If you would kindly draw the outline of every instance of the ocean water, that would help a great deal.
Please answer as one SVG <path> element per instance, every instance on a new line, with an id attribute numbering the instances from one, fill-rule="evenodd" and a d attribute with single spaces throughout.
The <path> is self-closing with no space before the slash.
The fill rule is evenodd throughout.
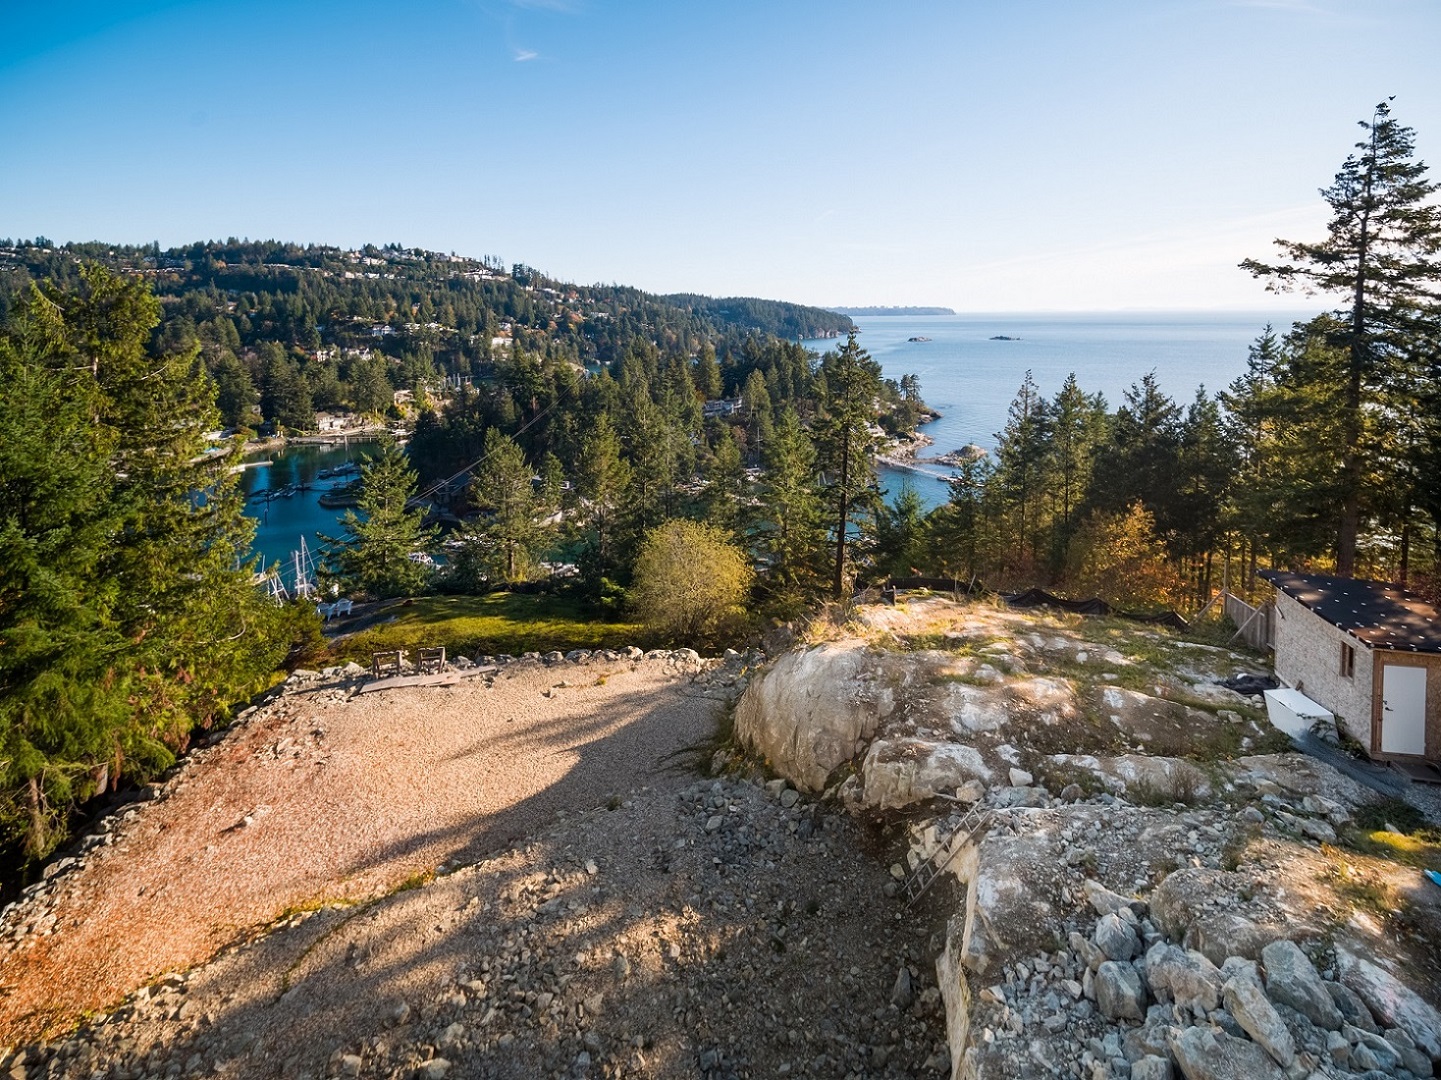
<path id="1" fill-rule="evenodd" d="M 1298 311 L 1281 316 L 1253 313 L 990 315 L 856 317 L 860 344 L 892 379 L 911 372 L 919 377 L 922 398 L 943 417 L 921 429 L 935 441 L 930 453 L 945 453 L 971 443 L 993 451 L 1010 405 L 1028 369 L 1045 397 L 1053 397 L 1071 372 L 1086 393 L 1102 393 L 1112 410 L 1123 402 L 1125 389 L 1153 371 L 1163 391 L 1184 406 L 1202 385 L 1209 393 L 1223 389 L 1245 370 L 1248 349 L 1269 321 L 1279 333 L 1312 313 Z M 928 506 L 944 502 L 949 492 L 944 479 L 883 467 L 882 484 L 892 496 L 907 476 Z M 805 343 L 818 351 L 835 348 L 839 343 L 833 339 Z M 1015 340 L 992 340 L 1001 335 Z"/>

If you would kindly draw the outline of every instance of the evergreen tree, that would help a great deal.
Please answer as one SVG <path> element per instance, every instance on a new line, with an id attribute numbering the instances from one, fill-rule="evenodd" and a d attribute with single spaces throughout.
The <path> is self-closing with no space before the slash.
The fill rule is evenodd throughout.
<path id="1" fill-rule="evenodd" d="M 1438 186 L 1427 178 L 1425 163 L 1413 159 L 1414 134 L 1391 117 L 1389 104 L 1382 101 L 1362 127 L 1367 133 L 1322 194 L 1333 212 L 1326 239 L 1312 243 L 1277 240 L 1287 262 L 1271 264 L 1249 259 L 1240 265 L 1278 291 L 1297 289 L 1333 295 L 1344 300 L 1329 331 L 1329 343 L 1345 355 L 1339 375 L 1343 481 L 1335 515 L 1336 572 L 1347 577 L 1355 573 L 1358 540 L 1364 518 L 1376 505 L 1380 492 L 1367 481 L 1369 447 L 1366 436 L 1368 415 L 1393 410 L 1413 344 L 1427 334 L 1427 325 L 1436 320 L 1441 276 L 1441 209 L 1432 198 Z"/>
<path id="2" fill-rule="evenodd" d="M 493 427 L 486 437 L 483 460 L 470 487 L 470 501 L 480 516 L 461 530 L 460 537 L 468 558 L 474 558 L 483 563 L 487 580 L 511 583 L 524 580 L 530 576 L 535 560 L 550 540 L 553 531 L 545 522 L 555 507 L 534 487 L 533 472 L 517 442 Z"/>
<path id="3" fill-rule="evenodd" d="M 817 487 L 816 448 L 800 423 L 793 408 L 784 407 L 766 449 L 760 534 L 762 549 L 769 563 L 768 581 L 773 591 L 792 604 L 809 594 L 816 585 L 825 542 L 821 502 Z"/>
<path id="4" fill-rule="evenodd" d="M 424 590 L 431 572 L 425 563 L 411 558 L 413 554 L 427 554 L 436 533 L 424 525 L 424 510 L 408 508 L 416 492 L 416 476 L 402 451 L 389 441 L 361 469 L 358 511 L 347 511 L 340 521 L 345 534 L 338 538 L 321 536 L 328 546 L 324 556 L 325 570 L 348 591 L 384 598 L 411 595 Z"/>
<path id="5" fill-rule="evenodd" d="M 1106 438 L 1108 418 L 1105 400 L 1101 395 L 1087 395 L 1080 388 L 1074 373 L 1070 373 L 1050 404 L 1048 411 L 1052 512 L 1054 523 L 1053 558 L 1064 551 L 1076 526 L 1080 506 L 1090 482 L 1096 449 Z"/>
<path id="6" fill-rule="evenodd" d="M 716 400 L 721 398 L 723 390 L 721 372 L 713 345 L 706 343 L 701 349 L 697 362 L 697 370 L 695 380 L 697 387 L 707 400 Z"/>
<path id="7" fill-rule="evenodd" d="M 919 572 L 927 561 L 927 535 L 924 503 L 912 484 L 906 480 L 891 505 L 879 504 L 874 513 L 874 538 L 872 558 L 877 580 L 909 576 Z"/>
<path id="8" fill-rule="evenodd" d="M 705 495 L 706 516 L 710 523 L 729 534 L 738 542 L 743 542 L 751 518 L 750 501 L 750 486 L 740 448 L 731 430 L 727 427 L 719 437 L 711 460 Z"/>
<path id="9" fill-rule="evenodd" d="M 1235 483 L 1239 527 L 1250 548 L 1247 558 L 1252 571 L 1261 553 L 1282 564 L 1313 561 L 1334 550 L 1336 539 L 1336 508 L 1343 502 L 1345 438 L 1343 412 L 1345 351 L 1330 344 L 1333 318 L 1325 316 L 1297 328 L 1283 343 L 1266 333 L 1252 348 L 1247 371 L 1222 395 L 1241 460 Z"/>
<path id="10" fill-rule="evenodd" d="M 223 423 L 229 428 L 249 428 L 255 426 L 256 418 L 253 407 L 259 402 L 259 396 L 248 373 L 231 351 L 227 350 L 220 355 L 212 366 L 211 373 L 216 389 L 216 404 Z"/>
<path id="11" fill-rule="evenodd" d="M 581 529 L 583 546 L 580 564 L 582 575 L 594 591 L 601 592 L 603 579 L 614 572 L 619 555 L 617 549 L 623 529 L 623 515 L 632 478 L 632 470 L 622 456 L 621 443 L 607 414 L 602 413 L 591 431 L 582 441 L 578 460 L 575 486 L 578 498 L 577 517 Z"/>
<path id="12" fill-rule="evenodd" d="M 262 392 L 260 401 L 263 418 L 278 430 L 308 431 L 314 428 L 314 412 L 308 386 L 294 361 L 287 357 L 279 346 L 271 345 L 263 350 L 265 357 Z"/>
<path id="13" fill-rule="evenodd" d="M 945 572 L 959 579 L 975 580 L 985 575 L 997 561 L 995 555 L 997 544 L 990 512 L 990 492 L 994 469 L 990 457 L 968 458 L 958 466 L 950 485 L 951 489 L 947 504 L 932 512 L 928 524 L 931 535 L 932 562 Z"/>
<path id="14" fill-rule="evenodd" d="M 748 444 L 753 454 L 757 455 L 757 460 L 765 454 L 766 447 L 772 437 L 774 424 L 774 411 L 773 402 L 764 373 L 758 369 L 751 372 L 747 377 L 742 394 Z"/>
<path id="15" fill-rule="evenodd" d="M 829 478 L 822 494 L 835 548 L 831 584 L 835 600 L 844 598 L 847 578 L 848 529 L 879 498 L 874 472 L 875 424 L 881 379 L 879 365 L 858 345 L 853 331 L 841 349 L 824 357 L 822 365 L 827 390 L 815 426 L 819 462 Z"/>
<path id="16" fill-rule="evenodd" d="M 1010 548 L 1015 555 L 1013 570 L 1024 576 L 1033 576 L 1046 498 L 1051 452 L 1048 409 L 1029 369 L 1008 410 L 1007 426 L 997 435 L 996 468 L 990 487 L 1010 524 Z"/>
<path id="17" fill-rule="evenodd" d="M 628 429 L 629 458 L 632 468 L 627 517 L 638 534 L 656 526 L 673 515 L 676 486 L 679 478 L 678 439 L 674 421 L 637 386 L 631 395 Z"/>
<path id="18" fill-rule="evenodd" d="M 1098 451 L 1087 501 L 1090 507 L 1117 516 L 1128 512 L 1131 505 L 1138 502 L 1155 517 L 1156 528 L 1163 537 L 1170 534 L 1175 526 L 1177 506 L 1175 499 L 1181 436 L 1181 409 L 1161 390 L 1153 371 L 1126 390 L 1124 403 L 1112 418 L 1108 440 Z"/>
<path id="19" fill-rule="evenodd" d="M 73 293 L 49 285 L 31 295 L 0 343 L 0 537 L 0 844 L 15 844 L 29 857 L 44 855 L 62 837 L 67 816 L 78 803 L 129 774 L 143 777 L 169 765 L 194 728 L 223 720 L 231 704 L 256 691 L 286 652 L 288 615 L 267 604 L 251 584 L 252 567 L 245 562 L 251 536 L 230 471 L 214 465 L 203 434 L 218 425 L 213 393 L 194 344 L 178 355 L 158 352 L 152 344 L 162 309 L 143 283 L 85 265 Z"/>
<path id="20" fill-rule="evenodd" d="M 380 416 L 393 402 L 393 389 L 387 376 L 385 361 L 375 357 L 365 357 L 356 359 L 350 366 L 348 385 L 351 404 L 357 413 Z"/>
<path id="21" fill-rule="evenodd" d="M 1191 560 L 1195 577 L 1196 595 L 1202 604 L 1210 594 L 1211 556 L 1222 543 L 1229 523 L 1231 494 L 1239 461 L 1238 449 L 1231 439 L 1218 401 L 1200 388 L 1180 423 L 1177 465 L 1170 518 L 1172 533 L 1171 551 L 1178 557 Z"/>

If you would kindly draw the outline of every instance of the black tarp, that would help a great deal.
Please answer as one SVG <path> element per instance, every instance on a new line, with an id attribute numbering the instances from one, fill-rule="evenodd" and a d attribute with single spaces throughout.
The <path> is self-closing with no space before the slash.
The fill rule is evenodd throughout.
<path id="1" fill-rule="evenodd" d="M 1011 607 L 1021 609 L 1047 607 L 1088 616 L 1107 616 L 1156 625 L 1163 625 L 1182 630 L 1187 629 L 1189 624 L 1175 610 L 1156 613 L 1124 611 L 1113 607 L 1100 598 L 1091 598 L 1084 600 L 1069 600 L 1056 596 L 1038 588 L 1033 588 L 1020 594 L 1003 595 L 1002 599 Z"/>

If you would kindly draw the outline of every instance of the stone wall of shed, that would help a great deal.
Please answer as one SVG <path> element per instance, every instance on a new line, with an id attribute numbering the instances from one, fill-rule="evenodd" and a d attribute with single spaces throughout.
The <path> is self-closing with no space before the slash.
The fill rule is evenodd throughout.
<path id="1" fill-rule="evenodd" d="M 1317 615 L 1298 601 L 1278 590 L 1274 626 L 1275 671 L 1278 678 L 1335 714 L 1347 732 L 1369 749 L 1372 744 L 1373 650 Z M 1354 677 L 1341 676 L 1341 648 L 1344 643 L 1355 649 Z"/>

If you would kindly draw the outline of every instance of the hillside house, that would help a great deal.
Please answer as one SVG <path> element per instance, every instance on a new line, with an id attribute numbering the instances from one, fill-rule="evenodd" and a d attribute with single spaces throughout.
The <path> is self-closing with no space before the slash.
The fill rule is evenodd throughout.
<path id="1" fill-rule="evenodd" d="M 1276 587 L 1273 633 L 1276 677 L 1335 714 L 1339 723 L 1374 757 L 1384 759 L 1441 761 L 1441 611 L 1416 595 L 1389 583 L 1278 571 L 1261 571 L 1259 575 Z"/>

